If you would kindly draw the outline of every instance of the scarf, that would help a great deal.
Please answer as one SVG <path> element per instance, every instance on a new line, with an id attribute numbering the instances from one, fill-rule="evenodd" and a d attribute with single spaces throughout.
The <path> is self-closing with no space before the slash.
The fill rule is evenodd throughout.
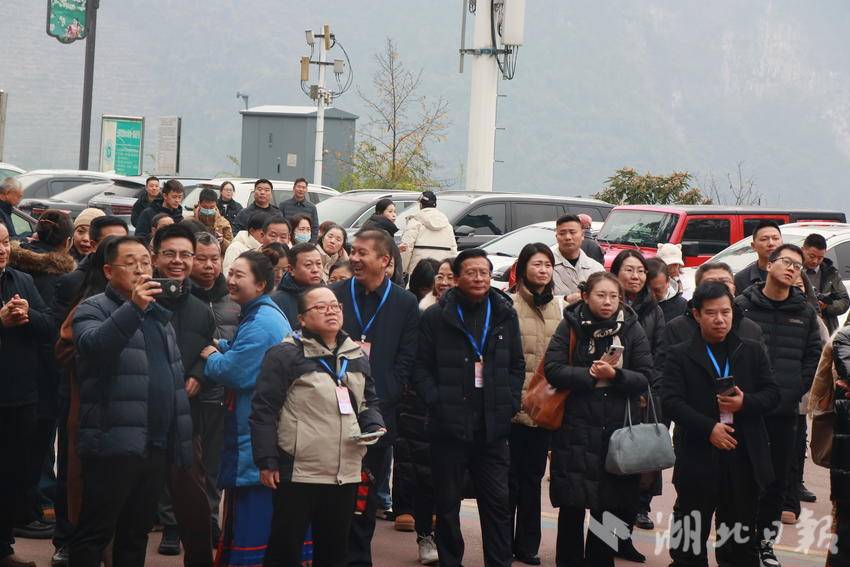
<path id="1" fill-rule="evenodd" d="M 607 319 L 601 319 L 592 314 L 586 303 L 583 303 L 578 310 L 579 325 L 585 336 L 589 338 L 584 346 L 584 355 L 592 361 L 598 360 L 611 345 L 623 346 L 619 336 L 623 328 L 625 319 L 624 311 L 621 307 L 615 315 Z M 622 369 L 623 356 L 620 357 L 614 366 Z"/>

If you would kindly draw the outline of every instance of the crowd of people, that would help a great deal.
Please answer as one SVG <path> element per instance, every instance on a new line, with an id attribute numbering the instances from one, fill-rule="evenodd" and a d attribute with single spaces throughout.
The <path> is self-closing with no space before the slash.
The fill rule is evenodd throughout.
<path id="1" fill-rule="evenodd" d="M 675 566 L 705 566 L 711 521 L 740 535 L 720 543 L 715 554 L 720 565 L 781 567 L 773 548 L 780 523 L 797 523 L 803 502 L 815 498 L 803 485 L 808 411 L 835 414 L 832 474 L 836 543 L 828 564 L 850 564 L 850 488 L 845 433 L 850 430 L 850 331 L 837 325 L 850 300 L 820 235 L 810 235 L 800 247 L 784 243 L 778 226 L 766 220 L 752 234 L 758 261 L 735 275 L 725 263 L 703 263 L 685 300 L 681 249 L 665 243 L 651 259 L 632 249 L 620 252 L 606 272 L 580 218 L 568 214 L 556 220 L 555 243 L 527 243 L 516 260 L 508 293 L 491 286 L 492 265 L 482 249 L 457 250 L 451 226 L 437 207 L 437 194 L 425 190 L 397 245 L 394 202 L 384 198 L 357 234 L 319 218 L 304 179 L 295 181 L 292 199 L 274 204 L 272 183 L 258 179 L 251 204 L 243 208 L 233 200 L 233 184 L 202 191 L 191 215 L 183 215 L 181 183 L 150 178 L 132 214 L 133 236 L 125 220 L 88 208 L 72 221 L 63 211 L 44 211 L 31 238 L 19 237 L 0 214 L 0 357 L 4 365 L 0 407 L 0 567 L 35 566 L 13 552 L 14 537 L 53 538 L 53 566 L 144 566 L 149 533 L 160 526 L 159 554 L 184 554 L 185 566 L 371 566 L 376 517 L 391 520 L 397 530 L 417 534 L 413 555 L 424 565 L 460 566 L 466 553 L 461 528 L 461 500 L 476 498 L 482 533 L 485 565 L 540 564 L 542 479 L 550 471 L 549 499 L 558 510 L 556 565 L 611 567 L 615 558 L 645 562 L 630 536 L 633 528 L 652 529 L 651 502 L 665 489 L 660 468 L 627 474 L 610 470 L 612 435 L 629 419 L 673 425 L 675 507 L 672 530 L 691 530 L 691 537 L 671 539 L 670 556 Z M 562 401 L 557 425 L 537 421 L 525 398 L 541 378 Z M 21 198 L 13 178 L 0 187 L 0 213 Z"/>

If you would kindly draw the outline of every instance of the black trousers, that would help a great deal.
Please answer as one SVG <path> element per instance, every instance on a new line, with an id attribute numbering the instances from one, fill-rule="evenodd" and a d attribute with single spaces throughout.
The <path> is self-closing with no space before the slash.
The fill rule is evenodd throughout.
<path id="1" fill-rule="evenodd" d="M 60 397 L 58 426 L 57 431 L 56 487 L 55 506 L 56 523 L 54 531 L 53 544 L 56 550 L 68 544 L 73 528 L 69 520 L 67 484 L 68 470 L 68 450 L 69 440 L 68 421 L 70 401 Z"/>
<path id="2" fill-rule="evenodd" d="M 556 567 L 614 567 L 614 549 L 627 534 L 614 532 L 614 523 L 606 519 L 606 511 L 591 511 L 591 520 L 593 527 L 587 531 L 586 539 L 584 532 L 585 508 L 560 507 L 558 518 L 558 529 L 556 543 Z M 596 530 L 603 529 L 607 534 L 608 541 L 601 540 Z M 625 523 L 621 518 L 614 521 L 618 527 Z"/>
<path id="3" fill-rule="evenodd" d="M 313 565 L 317 567 L 341 567 L 346 566 L 350 525 L 355 503 L 357 484 L 334 485 L 281 482 L 274 494 L 274 509 L 268 546 L 263 563 L 264 567 L 300 567 L 305 532 L 311 527 L 313 542 Z"/>
<path id="4" fill-rule="evenodd" d="M 671 528 L 670 553 L 673 567 L 708 567 L 707 545 L 713 514 L 716 521 L 716 558 L 720 566 L 755 567 L 760 563 L 753 535 L 760 541 L 761 535 L 755 532 L 758 498 L 758 491 L 753 477 L 752 466 L 744 449 L 740 447 L 735 450 L 721 453 L 718 476 L 713 483 L 695 483 L 689 486 L 686 479 L 680 479 L 680 484 L 689 487 L 677 489 L 678 498 Z"/>
<path id="5" fill-rule="evenodd" d="M 804 469 L 806 460 L 807 438 L 807 415 L 799 415 L 797 418 L 797 429 L 796 436 L 795 453 L 792 459 L 789 475 L 784 498 L 783 510 L 793 512 L 798 518 L 801 513 L 801 505 L 799 489 L 803 482 Z"/>
<path id="6" fill-rule="evenodd" d="M 70 567 L 100 567 L 102 551 L 113 541 L 113 564 L 122 567 L 144 567 L 148 535 L 153 524 L 158 500 L 166 478 L 167 464 L 165 450 L 150 450 L 147 457 L 131 456 L 82 459 L 82 504 L 79 520 L 70 542 Z"/>
<path id="7" fill-rule="evenodd" d="M 777 535 L 791 466 L 796 454 L 797 416 L 766 416 L 764 420 L 770 444 L 771 458 L 775 476 L 775 480 L 765 490 L 760 499 L 757 523 L 758 533 L 762 540 L 774 541 Z"/>
<path id="8" fill-rule="evenodd" d="M 509 442 L 505 439 L 489 442 L 477 436 L 471 443 L 454 440 L 439 439 L 431 442 L 432 471 L 437 518 L 436 541 L 441 567 L 459 567 L 462 563 L 464 552 L 464 543 L 460 526 L 460 511 L 465 479 L 468 471 L 476 493 L 483 541 L 484 563 L 487 567 L 509 567 L 512 562 L 510 514 L 508 485 L 510 462 Z"/>
<path id="9" fill-rule="evenodd" d="M 378 486 L 389 472 L 391 457 L 391 444 L 384 445 L 380 444 L 369 446 L 363 461 L 363 467 L 368 470 L 373 480 L 369 487 L 365 512 L 353 516 L 349 532 L 348 557 L 348 565 L 353 566 L 372 567 L 371 543 L 374 534 L 376 518 L 375 513 L 379 503 L 377 492 Z"/>
<path id="10" fill-rule="evenodd" d="M 35 432 L 31 438 L 33 446 L 29 452 L 29 457 L 26 467 L 26 486 L 24 498 L 19 501 L 17 512 L 16 524 L 21 526 L 43 518 L 42 503 L 42 496 L 39 490 L 39 484 L 45 462 L 48 458 L 49 453 L 53 451 L 54 434 L 56 426 L 56 420 L 52 418 L 45 418 L 37 417 Z"/>
<path id="11" fill-rule="evenodd" d="M 13 531 L 17 512 L 24 504 L 30 476 L 27 465 L 30 461 L 36 435 L 37 423 L 35 403 L 16 407 L 0 407 L 0 481 L 0 559 L 12 555 L 14 542 Z"/>
<path id="12" fill-rule="evenodd" d="M 515 556 L 530 557 L 538 554 L 541 538 L 541 484 L 545 473 L 551 434 L 549 430 L 514 423 L 511 427 L 510 450 L 510 472 L 509 481 L 511 520 L 513 531 L 512 549 Z"/>

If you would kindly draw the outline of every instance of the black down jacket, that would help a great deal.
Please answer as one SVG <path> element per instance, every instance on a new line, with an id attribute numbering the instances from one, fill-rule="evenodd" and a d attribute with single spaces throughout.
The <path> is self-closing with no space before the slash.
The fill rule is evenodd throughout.
<path id="1" fill-rule="evenodd" d="M 668 350 L 679 343 L 691 341 L 695 334 L 699 334 L 699 326 L 692 314 L 692 304 L 689 300 L 685 313 L 667 322 L 664 332 L 664 339 Z M 763 342 L 763 334 L 760 326 L 752 320 L 745 317 L 741 308 L 737 305 L 733 305 L 733 332 L 742 339 L 747 339 L 759 342 Z"/>
<path id="2" fill-rule="evenodd" d="M 271 298 L 284 314 L 293 330 L 300 329 L 300 322 L 298 318 L 298 298 L 308 286 L 303 286 L 295 281 L 290 272 L 287 272 L 282 279 L 276 291 L 271 294 Z"/>
<path id="3" fill-rule="evenodd" d="M 241 307 L 230 298 L 224 275 L 219 275 L 212 288 L 206 290 L 195 284 L 191 285 L 191 294 L 205 304 L 214 322 L 214 338 L 231 340 L 239 324 Z M 203 382 L 203 389 L 198 397 L 199 401 L 208 402 L 224 402 L 225 387 L 206 380 L 201 375 L 198 378 Z"/>
<path id="4" fill-rule="evenodd" d="M 830 467 L 831 495 L 831 501 L 843 504 L 850 504 L 850 398 L 846 397 L 847 391 L 837 386 L 834 397 L 835 417 L 833 428 L 833 443 Z M 833 351 L 834 365 L 839 378 L 845 381 L 850 380 L 850 327 L 845 326 L 834 335 L 833 342 Z"/>
<path id="5" fill-rule="evenodd" d="M 150 310 L 144 313 L 107 285 L 106 292 L 92 297 L 79 304 L 74 313 L 73 330 L 76 341 L 76 366 L 80 392 L 79 454 L 96 457 L 131 455 L 145 456 L 148 446 L 148 416 L 149 374 L 145 340 L 142 328 L 142 317 L 154 316 Z M 165 331 L 168 336 L 168 362 L 174 376 L 174 412 L 169 446 L 173 463 L 188 466 L 192 464 L 192 423 L 188 398 L 183 385 L 183 368 L 173 328 L 165 321 Z"/>
<path id="6" fill-rule="evenodd" d="M 656 395 L 660 390 L 660 381 L 664 366 L 664 360 L 667 345 L 664 338 L 665 321 L 664 314 L 661 308 L 651 295 L 647 286 L 638 294 L 631 306 L 638 317 L 639 322 L 643 329 L 649 344 L 653 360 L 653 372 L 647 376 Z"/>
<path id="7" fill-rule="evenodd" d="M 413 377 L 415 388 L 429 409 L 429 432 L 432 436 L 472 442 L 476 425 L 473 421 L 474 367 L 476 356 L 458 316 L 458 303 L 461 299 L 461 290 L 454 288 L 447 292 L 439 302 L 426 310 L 421 318 L 417 362 Z M 491 288 L 488 296 L 491 303 L 491 328 L 484 350 L 483 403 L 484 431 L 488 442 L 506 438 L 510 435 L 511 420 L 520 408 L 521 391 L 525 375 L 525 364 L 517 315 L 509 298 L 499 291 Z"/>
<path id="8" fill-rule="evenodd" d="M 610 437 L 615 430 L 623 427 L 627 403 L 631 403 L 633 422 L 639 421 L 640 412 L 638 400 L 647 390 L 649 377 L 653 371 L 653 362 L 649 343 L 635 313 L 625 306 L 625 319 L 619 336 L 624 348 L 622 369 L 618 369 L 609 387 L 598 387 L 588 371 L 593 361 L 600 358 L 602 349 L 597 347 L 595 356 L 587 354 L 590 341 L 595 340 L 581 328 L 578 314 L 584 303 L 578 302 L 565 309 L 565 319 L 561 322 L 551 340 L 544 359 L 545 378 L 556 388 L 568 390 L 562 427 L 552 434 L 552 451 L 550 497 L 553 506 L 585 508 L 593 510 L 618 510 L 637 505 L 639 475 L 617 476 L 607 473 L 604 468 Z M 576 336 L 573 365 L 569 364 L 570 329 L 575 329 Z"/>
<path id="9" fill-rule="evenodd" d="M 180 297 L 173 299 L 160 299 L 156 302 L 172 313 L 171 322 L 175 332 L 178 347 L 180 351 L 186 378 L 193 377 L 203 383 L 205 360 L 200 357 L 200 352 L 207 346 L 212 345 L 216 330 L 215 320 L 207 305 L 199 299 L 190 293 L 192 283 L 186 280 Z M 214 385 L 203 384 L 203 388 Z"/>
<path id="10" fill-rule="evenodd" d="M 764 283 L 758 283 L 749 287 L 736 299 L 736 303 L 742 310 L 745 316 L 758 324 L 762 329 L 769 358 L 773 366 L 774 377 L 779 386 L 781 395 L 780 401 L 772 415 L 797 415 L 799 403 L 803 395 L 810 389 L 820 357 L 821 343 L 817 320 L 817 314 L 812 306 L 807 303 L 805 294 L 794 287 L 790 288 L 790 296 L 777 307 L 763 294 Z"/>

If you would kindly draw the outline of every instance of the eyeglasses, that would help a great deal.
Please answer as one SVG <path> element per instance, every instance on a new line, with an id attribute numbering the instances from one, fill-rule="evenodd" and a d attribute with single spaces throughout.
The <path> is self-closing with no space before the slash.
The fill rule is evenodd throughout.
<path id="1" fill-rule="evenodd" d="M 135 270 L 140 268 L 144 271 L 152 268 L 152 263 L 148 261 L 136 261 L 134 262 L 128 262 L 124 264 L 110 264 L 110 266 L 117 268 L 121 268 L 129 270 Z"/>
<path id="2" fill-rule="evenodd" d="M 620 270 L 626 274 L 632 275 L 636 275 L 640 276 L 642 275 L 646 275 L 646 270 L 642 268 L 635 268 L 627 267 Z"/>
<path id="3" fill-rule="evenodd" d="M 471 278 L 480 277 L 485 278 L 490 277 L 491 274 L 490 270 L 482 269 L 471 269 L 463 272 L 462 271 L 462 275 L 467 278 Z"/>
<path id="4" fill-rule="evenodd" d="M 195 255 L 193 252 L 183 251 L 178 252 L 173 250 L 166 250 L 158 253 L 168 260 L 173 260 L 179 257 L 179 259 L 184 260 L 192 259 Z"/>
<path id="5" fill-rule="evenodd" d="M 601 301 L 609 300 L 612 302 L 619 302 L 621 296 L 617 293 L 610 293 L 610 294 L 602 292 L 595 292 L 591 294 L 596 300 Z"/>
<path id="6" fill-rule="evenodd" d="M 787 257 L 782 256 L 776 259 L 786 268 L 791 268 L 795 271 L 799 271 L 803 268 L 803 264 L 801 262 L 795 261 Z"/>
<path id="7" fill-rule="evenodd" d="M 320 303 L 308 308 L 304 311 L 304 315 L 305 314 L 312 310 L 316 310 L 320 312 L 324 312 L 325 314 L 341 312 L 342 306 L 338 301 L 333 303 Z"/>

